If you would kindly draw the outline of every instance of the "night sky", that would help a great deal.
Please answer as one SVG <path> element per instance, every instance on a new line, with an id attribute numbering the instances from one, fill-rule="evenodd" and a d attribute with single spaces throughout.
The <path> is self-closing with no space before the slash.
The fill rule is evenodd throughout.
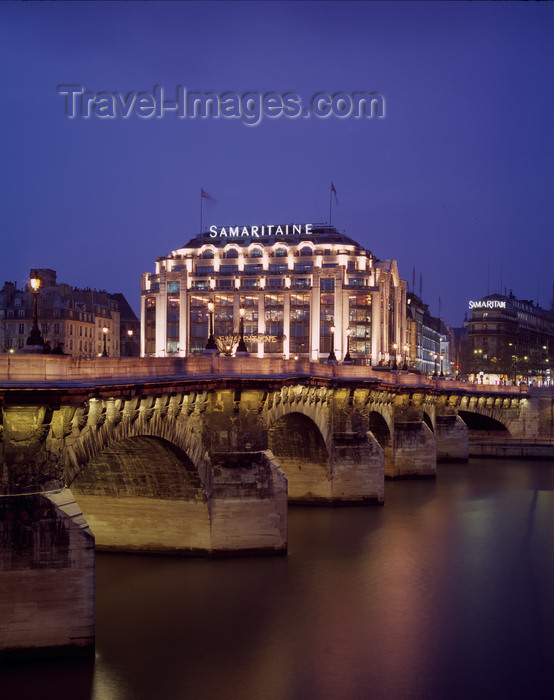
<path id="1" fill-rule="evenodd" d="M 60 282 L 124 293 L 138 314 L 141 273 L 154 270 L 155 258 L 182 246 L 199 231 L 201 187 L 218 202 L 205 204 L 204 225 L 328 222 L 330 183 L 334 182 L 340 204 L 333 209 L 333 223 L 382 259 L 397 258 L 401 275 L 412 288 L 414 266 L 417 294 L 423 279 L 423 298 L 435 316 L 439 311 L 449 325 L 460 326 L 469 301 L 504 288 L 550 308 L 554 278 L 554 3 L 325 2 L 47 3 L 0 3 L 0 105 L 2 182 L 0 279 L 26 284 L 31 266 L 57 269 Z M 152 93 L 159 84 L 172 100 L 180 84 L 197 93 L 297 93 L 306 107 L 316 93 L 380 92 L 385 100 L 385 118 L 263 117 L 259 125 L 248 126 L 239 118 L 180 119 L 171 111 L 162 117 L 68 118 L 58 85 L 81 85 L 87 92 Z"/>

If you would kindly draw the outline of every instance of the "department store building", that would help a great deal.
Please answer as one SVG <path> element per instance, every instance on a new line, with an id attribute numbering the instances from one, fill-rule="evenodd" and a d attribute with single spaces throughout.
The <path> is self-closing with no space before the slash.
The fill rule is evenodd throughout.
<path id="1" fill-rule="evenodd" d="M 400 278 L 395 260 L 381 261 L 355 241 L 327 224 L 289 224 L 269 226 L 212 227 L 180 248 L 157 259 L 155 273 L 142 274 L 141 319 L 141 354 L 147 356 L 186 356 L 204 353 L 210 331 L 210 307 L 212 312 L 214 334 L 220 353 L 234 354 L 238 341 L 242 308 L 244 336 L 249 353 L 257 357 L 327 359 L 333 346 L 337 361 L 343 361 L 349 344 L 350 357 L 357 364 L 388 365 L 406 360 L 406 283 Z"/>

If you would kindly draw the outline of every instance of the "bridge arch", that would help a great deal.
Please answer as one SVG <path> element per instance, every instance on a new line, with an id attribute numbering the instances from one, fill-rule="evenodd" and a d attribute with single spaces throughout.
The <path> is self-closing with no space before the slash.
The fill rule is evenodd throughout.
<path id="1" fill-rule="evenodd" d="M 373 410 L 369 414 L 369 430 L 382 448 L 384 452 L 385 473 L 388 473 L 392 468 L 394 461 L 394 456 L 392 432 L 390 427 L 385 417 L 379 411 Z"/>
<path id="2" fill-rule="evenodd" d="M 75 478 L 70 487 L 95 537 L 97 548 L 130 551 L 193 551 L 207 548 L 210 540 L 210 518 L 206 493 L 195 466 L 185 453 L 166 440 L 147 435 L 122 438 L 114 442 L 94 456 Z"/>
<path id="3" fill-rule="evenodd" d="M 466 423 L 470 433 L 489 432 L 496 432 L 500 437 L 503 433 L 506 437 L 510 435 L 510 431 L 506 425 L 500 421 L 485 414 L 471 411 L 459 410 L 458 414 L 462 420 Z"/>
<path id="4" fill-rule="evenodd" d="M 197 471 L 201 481 L 208 491 L 210 486 L 210 458 L 203 446 L 201 437 L 202 431 L 198 421 L 189 416 L 187 421 L 179 420 L 178 416 L 168 414 L 167 405 L 158 399 L 149 408 L 141 404 L 125 413 L 129 406 L 123 401 L 92 401 L 75 412 L 72 421 L 73 433 L 79 433 L 65 442 L 65 472 L 66 484 L 70 486 L 81 471 L 87 467 L 95 458 L 113 445 L 129 438 L 147 437 L 157 438 L 177 450 L 193 464 Z"/>
<path id="5" fill-rule="evenodd" d="M 435 428 L 432 417 L 430 415 L 427 411 L 423 411 L 423 421 L 433 433 L 435 432 Z"/>
<path id="6" fill-rule="evenodd" d="M 329 497 L 325 492 L 331 488 L 331 469 L 328 447 L 321 431 L 312 419 L 300 411 L 292 411 L 277 418 L 268 428 L 268 446 L 287 478 L 289 502 L 307 502 Z"/>

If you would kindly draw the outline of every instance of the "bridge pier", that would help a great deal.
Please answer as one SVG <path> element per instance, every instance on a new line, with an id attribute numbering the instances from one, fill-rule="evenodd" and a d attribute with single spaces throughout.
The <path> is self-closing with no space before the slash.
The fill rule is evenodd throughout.
<path id="1" fill-rule="evenodd" d="M 403 478 L 434 477 L 436 473 L 436 442 L 435 437 L 424 421 L 407 421 L 403 422 L 395 421 L 394 426 L 393 437 L 392 458 L 384 475 L 389 478 Z"/>
<path id="2" fill-rule="evenodd" d="M 464 462 L 469 460 L 469 431 L 467 426 L 463 420 L 457 415 L 437 415 L 435 425 L 437 461 L 453 461 Z"/>
<path id="3" fill-rule="evenodd" d="M 218 454 L 214 455 L 211 491 L 211 552 L 215 554 L 242 554 L 287 553 L 287 480 L 270 451 L 259 452 Z"/>
<path id="4" fill-rule="evenodd" d="M 426 396 L 420 391 L 413 391 L 409 394 L 397 394 L 388 398 L 390 417 L 392 424 L 392 429 L 390 437 L 385 434 L 387 441 L 385 472 L 386 478 L 407 478 L 432 477 L 436 475 L 436 441 L 435 436 L 425 422 L 423 404 Z"/>
<path id="5" fill-rule="evenodd" d="M 94 538 L 70 490 L 64 489 L 54 492 L 29 495 L 4 496 L 0 501 L 0 661 L 39 655 L 92 655 L 94 651 Z"/>
<path id="6" fill-rule="evenodd" d="M 331 496 L 330 501 L 334 503 L 373 503 L 382 504 L 384 500 L 384 452 L 370 432 L 365 434 L 349 433 L 334 433 L 332 442 L 330 460 L 332 465 L 331 482 Z"/>

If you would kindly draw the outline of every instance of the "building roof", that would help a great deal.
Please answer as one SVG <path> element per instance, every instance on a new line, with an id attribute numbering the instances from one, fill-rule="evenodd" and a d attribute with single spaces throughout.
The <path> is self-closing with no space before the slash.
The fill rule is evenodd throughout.
<path id="1" fill-rule="evenodd" d="M 258 243 L 263 246 L 272 246 L 279 242 L 295 245 L 308 241 L 318 244 L 338 245 L 342 244 L 355 247 L 361 251 L 365 250 L 360 244 L 345 234 L 338 231 L 335 227 L 320 223 L 311 225 L 311 233 L 305 233 L 306 225 L 290 224 L 273 225 L 271 229 L 281 229 L 284 233 L 277 233 L 273 232 L 269 235 L 253 236 L 241 233 L 246 229 L 251 231 L 252 225 L 217 227 L 217 232 L 227 232 L 231 229 L 239 229 L 240 235 L 227 236 L 223 235 L 210 236 L 209 232 L 197 235 L 188 242 L 183 248 L 200 248 L 208 243 L 220 249 L 231 243 L 244 247 L 247 247 L 253 243 Z M 293 227 L 302 229 L 302 233 L 293 233 Z M 263 229 L 260 225 L 258 229 Z M 370 251 L 365 251 L 370 255 Z M 289 233 L 285 233 L 288 229 Z"/>

